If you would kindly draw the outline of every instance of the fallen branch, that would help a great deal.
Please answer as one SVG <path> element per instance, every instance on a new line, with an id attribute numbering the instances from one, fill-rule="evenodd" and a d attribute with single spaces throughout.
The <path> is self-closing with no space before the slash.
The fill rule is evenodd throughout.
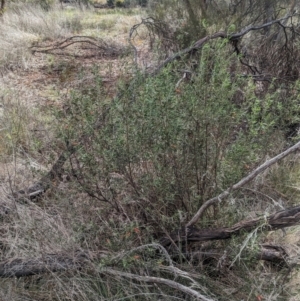
<path id="1" fill-rule="evenodd" d="M 61 42 L 53 44 L 46 46 L 33 46 L 30 48 L 33 54 L 38 53 L 43 53 L 62 54 L 60 53 L 54 53 L 54 51 L 61 51 L 70 46 L 78 43 L 92 45 L 93 49 L 97 49 L 101 55 L 113 56 L 116 57 L 126 53 L 128 51 L 127 50 L 123 48 L 116 45 L 110 45 L 105 42 L 105 41 L 88 36 L 73 36 L 66 39 Z"/>
<path id="2" fill-rule="evenodd" d="M 95 9 L 114 9 L 115 7 L 114 5 L 102 4 L 94 3 L 93 6 Z"/>
<path id="3" fill-rule="evenodd" d="M 91 257 L 85 252 L 79 252 L 72 256 L 53 254 L 44 256 L 43 258 L 35 259 L 16 259 L 10 260 L 0 263 L 0 277 L 5 278 L 30 276 L 52 272 L 60 272 L 68 270 L 79 270 L 87 266 L 90 261 L 91 263 Z M 142 276 L 119 271 L 109 268 L 105 268 L 100 271 L 101 274 L 109 274 L 118 277 L 124 277 L 143 282 L 163 284 L 183 292 L 196 298 L 195 300 L 214 301 L 204 296 L 195 290 L 174 281 L 167 279 L 148 276 Z"/>
<path id="4" fill-rule="evenodd" d="M 250 232 L 254 229 L 260 227 L 260 231 L 268 231 L 280 229 L 293 226 L 300 222 L 300 206 L 299 206 L 279 211 L 266 217 L 264 217 L 248 220 L 241 221 L 230 227 L 227 227 L 215 229 L 199 229 L 195 227 L 191 226 L 179 230 L 171 234 L 170 237 L 166 237 L 162 238 L 160 242 L 163 247 L 167 247 L 175 243 L 178 244 L 183 243 L 198 242 L 216 240 L 221 240 L 228 239 L 235 235 L 235 236 L 246 232 Z"/>
<path id="5" fill-rule="evenodd" d="M 286 261 L 288 255 L 283 247 L 274 245 L 263 244 L 261 247 L 262 247 L 261 252 L 257 254 L 257 259 L 267 261 L 283 265 L 287 264 Z"/>
<path id="6" fill-rule="evenodd" d="M 202 249 L 201 247 L 199 251 L 195 251 L 185 254 L 186 258 L 194 264 L 201 264 L 204 268 L 208 263 L 210 267 L 212 267 L 218 270 L 226 269 L 231 268 L 238 257 L 242 254 L 240 254 L 233 259 L 233 254 L 228 253 L 228 250 L 220 249 Z M 285 267 L 289 267 L 288 260 L 288 255 L 286 251 L 282 246 L 266 244 L 260 245 L 260 250 L 255 251 L 251 250 L 245 250 L 245 256 L 258 260 L 261 260 L 269 262 L 275 265 L 280 268 Z M 171 271 L 172 267 L 166 267 L 165 270 L 169 269 Z"/>
<path id="7" fill-rule="evenodd" d="M 276 163 L 290 154 L 299 150 L 300 146 L 300 141 L 293 146 L 289 148 L 283 152 L 269 160 L 257 168 L 248 175 L 239 181 L 239 182 L 228 188 L 223 192 L 217 196 L 207 201 L 202 205 L 198 211 L 191 220 L 187 223 L 186 227 L 190 227 L 194 225 L 202 216 L 207 208 L 217 203 L 220 203 L 228 196 L 234 191 L 237 190 L 252 180 L 265 170 Z"/>
<path id="8" fill-rule="evenodd" d="M 92 261 L 92 259 L 88 252 L 76 252 L 72 255 L 62 255 L 56 254 L 46 255 L 38 259 L 18 259 L 8 260 L 0 263 L 0 278 L 23 277 L 56 272 L 62 272 L 70 270 L 80 270 L 88 266 Z M 195 290 L 194 288 L 201 288 L 200 284 L 192 278 L 199 277 L 199 275 L 192 275 L 173 266 L 161 266 L 162 271 L 168 271 L 177 277 L 180 277 L 190 281 L 193 288 L 182 284 L 177 281 L 159 277 L 147 276 L 143 276 L 113 269 L 109 267 L 101 269 L 99 272 L 105 275 L 109 274 L 115 277 L 129 278 L 136 281 L 157 284 L 165 285 L 191 296 L 196 300 L 207 301 L 213 301 L 213 299 L 207 297 Z M 269 260 L 273 262 L 280 263 L 284 262 L 286 253 L 283 248 L 277 246 L 263 245 L 262 250 L 256 257 L 259 259 Z M 218 262 L 222 256 L 217 257 L 214 254 L 214 257 Z M 202 260 L 203 260 L 203 256 L 199 255 Z"/>
<path id="9" fill-rule="evenodd" d="M 76 251 L 72 254 L 48 254 L 39 258 L 29 259 L 20 258 L 10 259 L 0 262 L 0 278 L 24 277 L 49 273 L 60 272 L 72 270 L 81 270 L 85 267 L 89 266 L 94 260 L 107 259 L 114 262 L 119 258 L 122 258 L 125 254 L 120 254 L 115 257 L 111 257 L 111 254 L 105 251 L 101 251 L 94 253 L 87 251 Z M 281 246 L 262 244 L 260 250 L 254 255 L 259 260 L 270 261 L 276 263 L 284 263 L 288 256 L 285 250 Z M 194 261 L 202 262 L 208 259 L 215 259 L 218 261 L 223 256 L 224 258 L 224 252 L 213 249 L 211 250 L 202 250 L 198 252 L 195 252 L 185 255 Z M 174 275 L 182 277 L 194 282 L 193 277 L 197 277 L 197 275 L 192 275 L 175 267 L 170 259 L 170 255 L 167 254 L 169 265 L 164 265 L 159 268 L 163 271 L 169 270 Z M 150 244 L 148 245 L 144 245 L 134 250 L 128 251 L 131 253 L 154 247 L 158 247 L 160 249 L 164 249 L 160 244 Z M 100 272 L 112 271 L 111 268 L 105 268 Z M 150 280 L 157 277 L 146 276 Z M 137 280 L 142 276 L 135 275 Z M 118 275 L 123 272 L 118 271 Z M 162 279 L 168 281 L 170 280 L 164 279 Z"/>
<path id="10" fill-rule="evenodd" d="M 5 261 L 0 263 L 0 278 L 21 277 L 29 276 L 51 272 L 57 272 L 76 269 L 77 270 L 83 267 L 86 262 L 90 260 L 89 256 L 84 252 L 80 252 L 72 256 L 68 255 L 62 255 L 56 254 L 46 255 L 41 258 L 37 259 L 26 259 L 28 260 L 20 259 L 14 259 Z"/>

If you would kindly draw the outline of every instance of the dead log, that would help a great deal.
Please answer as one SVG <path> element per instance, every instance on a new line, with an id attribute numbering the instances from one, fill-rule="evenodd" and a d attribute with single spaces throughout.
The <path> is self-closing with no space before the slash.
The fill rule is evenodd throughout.
<path id="1" fill-rule="evenodd" d="M 103 4 L 99 4 L 95 3 L 94 5 L 93 3 L 93 7 L 96 9 L 112 9 L 116 7 L 113 5 Z"/>
<path id="2" fill-rule="evenodd" d="M 264 244 L 262 245 L 261 246 L 261 250 L 257 255 L 257 259 L 266 261 L 274 263 L 282 266 L 287 265 L 286 259 L 288 258 L 288 255 L 286 251 L 283 247 L 275 245 Z"/>
<path id="3" fill-rule="evenodd" d="M 187 244 L 193 242 L 199 242 L 215 240 L 221 240 L 228 239 L 235 235 L 239 235 L 246 232 L 246 233 L 250 232 L 256 228 L 260 228 L 259 231 L 268 231 L 280 229 L 293 226 L 299 223 L 300 219 L 300 205 L 289 209 L 279 211 L 267 217 L 263 217 L 249 220 L 241 221 L 230 227 L 227 227 L 215 229 L 199 229 L 193 226 L 189 226 L 181 229 L 172 233 L 169 237 L 165 237 L 160 240 L 161 245 L 166 248 L 172 245 L 177 244 Z"/>
<path id="4" fill-rule="evenodd" d="M 69 270 L 77 270 L 82 268 L 90 259 L 88 253 L 82 252 L 76 252 L 73 256 L 56 254 L 46 255 L 41 258 L 35 259 L 22 259 L 18 258 L 4 261 L 0 263 L 0 278 L 21 277 L 30 276 L 52 272 L 59 272 Z"/>

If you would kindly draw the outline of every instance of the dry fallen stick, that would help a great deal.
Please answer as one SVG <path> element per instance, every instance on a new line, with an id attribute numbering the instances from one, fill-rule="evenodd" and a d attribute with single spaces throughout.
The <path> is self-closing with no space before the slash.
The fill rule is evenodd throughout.
<path id="1" fill-rule="evenodd" d="M 68 270 L 79 270 L 87 266 L 92 260 L 88 253 L 89 252 L 78 252 L 72 256 L 55 254 L 47 255 L 42 258 L 34 259 L 18 259 L 8 260 L 0 263 L 0 278 L 23 277 L 52 272 L 60 272 Z M 184 293 L 193 296 L 195 300 L 208 301 L 215 301 L 212 299 L 208 298 L 197 291 L 178 282 L 172 280 L 149 276 L 142 276 L 134 274 L 118 271 L 111 268 L 105 268 L 99 271 L 102 274 L 109 274 L 118 277 L 123 277 L 138 281 L 157 284 L 162 284 L 183 292 Z"/>
<path id="2" fill-rule="evenodd" d="M 56 254 L 52 254 L 46 255 L 41 258 L 27 259 L 23 259 L 17 258 L 9 260 L 4 261 L 0 263 L 0 278 L 23 277 L 46 273 L 51 272 L 59 272 L 69 270 L 77 270 L 83 267 L 90 259 L 88 253 L 82 252 L 77 252 L 72 256 L 68 255 Z"/>
<path id="3" fill-rule="evenodd" d="M 275 213 L 265 217 L 261 217 L 249 220 L 243 220 L 237 223 L 230 227 L 225 227 L 214 229 L 199 229 L 195 227 L 191 226 L 178 230 L 173 233 L 168 237 L 164 237 L 160 240 L 160 244 L 165 248 L 171 245 L 176 244 L 186 243 L 193 242 L 199 242 L 215 240 L 221 240 L 228 239 L 235 235 L 238 235 L 242 233 L 248 233 L 256 228 L 260 228 L 261 231 L 268 231 L 282 229 L 288 227 L 294 226 L 300 222 L 300 205 L 292 208 L 287 209 L 276 212 Z"/>
<path id="4" fill-rule="evenodd" d="M 215 248 L 205 249 L 199 248 L 199 250 L 194 250 L 188 254 L 187 254 L 190 260 L 190 262 L 201 263 L 205 266 L 206 263 L 209 263 L 209 265 L 218 268 L 218 266 L 223 260 L 223 267 L 232 267 L 236 259 L 233 259 L 233 254 L 227 250 L 222 248 L 216 249 Z M 262 244 L 260 246 L 260 250 L 252 251 L 254 250 L 245 250 L 245 255 L 257 260 L 261 260 L 265 261 L 270 262 L 276 265 L 280 268 L 285 267 L 289 267 L 289 262 L 291 259 L 285 249 L 285 248 L 280 245 Z M 164 267 L 164 270 L 171 270 L 173 267 Z M 240 255 L 234 257 L 239 258 Z M 195 277 L 198 275 L 192 275 Z"/>
<path id="5" fill-rule="evenodd" d="M 202 205 L 198 211 L 191 220 L 187 223 L 186 227 L 189 227 L 195 224 L 202 216 L 206 209 L 215 204 L 221 202 L 234 191 L 240 188 L 252 180 L 265 170 L 290 154 L 300 149 L 300 142 L 299 142 L 294 145 L 278 155 L 267 161 L 263 164 L 250 173 L 249 175 L 245 177 L 237 183 L 227 189 L 219 195 L 207 201 Z"/>
<path id="6" fill-rule="evenodd" d="M 30 48 L 33 54 L 38 53 L 43 53 L 62 54 L 60 53 L 56 53 L 53 51 L 63 50 L 67 48 L 72 45 L 80 43 L 81 44 L 85 44 L 93 46 L 96 50 L 103 55 L 107 55 L 116 57 L 127 53 L 127 49 L 116 44 L 109 44 L 103 40 L 87 36 L 72 36 L 60 42 L 44 46 L 35 45 Z"/>

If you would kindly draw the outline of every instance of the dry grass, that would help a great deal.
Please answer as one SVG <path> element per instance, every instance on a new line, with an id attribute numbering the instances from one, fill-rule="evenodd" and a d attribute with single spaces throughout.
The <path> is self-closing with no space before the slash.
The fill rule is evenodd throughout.
<path id="1" fill-rule="evenodd" d="M 2 67 L 16 68 L 17 67 L 28 67 L 31 59 L 30 46 L 45 41 L 53 41 L 76 34 L 98 37 L 108 41 L 116 40 L 120 43 L 127 43 L 129 29 L 135 24 L 139 22 L 142 12 L 138 9 L 132 10 L 130 14 L 124 15 L 123 10 L 114 10 L 113 13 L 109 10 L 110 15 L 105 11 L 100 13 L 91 11 L 78 11 L 77 9 L 67 10 L 62 10 L 58 8 L 52 10 L 46 14 L 42 9 L 35 6 L 25 5 L 20 5 L 6 12 L 0 25 L 0 39 L 1 43 L 0 54 L 1 59 L 0 63 Z"/>
<path id="2" fill-rule="evenodd" d="M 31 45 L 45 39 L 55 39 L 59 37 L 64 37 L 71 32 L 62 26 L 62 19 L 67 19 L 61 13 L 54 11 L 46 15 L 43 10 L 37 7 L 29 6 L 20 6 L 6 12 L 0 25 L 0 34 L 1 46 L 0 50 L 1 64 L 4 67 L 16 68 L 17 67 L 27 67 L 29 63 L 31 56 L 29 49 Z"/>
<path id="3" fill-rule="evenodd" d="M 82 247 L 86 249 L 99 248 L 103 233 L 110 225 L 101 225 L 99 206 L 86 193 L 80 193 L 73 187 L 76 183 L 63 182 L 56 186 L 45 196 L 41 202 L 24 204 L 16 202 L 8 196 L 17 189 L 26 188 L 37 180 L 48 170 L 63 146 L 57 145 L 54 134 L 55 120 L 53 112 L 63 109 L 65 99 L 69 97 L 70 89 L 82 89 L 83 84 L 88 85 L 93 82 L 95 66 L 99 65 L 101 75 L 108 89 L 114 85 L 120 73 L 120 63 L 116 59 L 104 58 L 77 59 L 47 54 L 32 55 L 29 49 L 32 45 L 46 45 L 73 35 L 90 35 L 104 39 L 108 43 L 114 40 L 127 46 L 128 29 L 139 19 L 140 9 L 126 16 L 119 10 L 109 14 L 73 9 L 60 10 L 59 7 L 46 13 L 37 7 L 26 5 L 19 5 L 7 10 L 0 25 L 0 51 L 2 75 L 0 79 L 0 216 L 2 223 L 0 229 L 1 259 L 38 257 L 51 253 L 69 253 Z M 109 295 L 107 283 L 96 276 L 73 273 L 66 275 L 47 275 L 41 282 L 38 277 L 18 281 L 12 280 L 0 280 L 1 285 L 0 300 L 105 300 L 99 295 Z M 93 239 L 98 231 L 98 239 Z"/>
<path id="4" fill-rule="evenodd" d="M 124 15 L 124 11 L 119 9 L 114 10 L 102 10 L 94 12 L 89 11 L 85 13 L 84 18 L 81 19 L 82 30 L 82 34 L 85 35 L 101 37 L 101 38 L 106 39 L 118 40 L 120 42 L 127 43 L 128 39 L 128 34 L 131 27 L 141 21 L 141 17 L 145 13 L 140 9 L 132 9 L 130 13 Z"/>
<path id="5" fill-rule="evenodd" d="M 85 73 L 84 78 L 89 78 L 93 69 L 97 64 L 101 65 L 101 73 L 107 82 L 114 82 L 118 76 L 120 65 L 116 59 L 107 58 L 99 63 L 99 58 L 85 60 L 75 59 L 48 54 L 31 54 L 30 47 L 34 45 L 48 45 L 74 35 L 91 35 L 103 39 L 108 45 L 116 40 L 121 45 L 129 45 L 127 40 L 129 28 L 140 19 L 141 10 L 135 10 L 126 17 L 119 9 L 108 15 L 104 12 L 82 11 L 75 9 L 67 9 L 61 10 L 59 6 L 46 13 L 40 8 L 35 6 L 20 4 L 6 11 L 0 24 L 0 52 L 2 76 L 0 80 L 0 103 L 1 107 L 0 123 L 1 155 L 11 154 L 14 148 L 14 153 L 18 148 L 31 149 L 33 144 L 44 144 L 40 133 L 49 131 L 48 125 L 54 120 L 51 116 L 51 108 L 56 109 L 63 105 L 62 98 L 66 97 L 70 83 L 74 88 L 78 83 L 78 70 Z M 32 135 L 32 130 L 40 137 L 35 139 Z M 49 141 L 51 133 L 43 136 Z M 71 48 L 70 51 L 79 52 L 76 48 Z M 74 74 L 73 69 L 77 70 Z"/>

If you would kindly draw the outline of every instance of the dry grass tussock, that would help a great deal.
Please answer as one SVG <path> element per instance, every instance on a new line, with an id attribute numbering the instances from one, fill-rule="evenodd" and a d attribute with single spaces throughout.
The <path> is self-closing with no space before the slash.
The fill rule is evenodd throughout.
<path id="1" fill-rule="evenodd" d="M 4 14 L 0 23 L 0 48 L 1 66 L 13 68 L 18 67 L 27 67 L 29 63 L 31 56 L 29 48 L 32 44 L 45 40 L 56 40 L 54 39 L 65 37 L 71 34 L 71 29 L 67 26 L 68 22 L 68 16 L 63 11 L 57 10 L 53 10 L 46 14 L 42 9 L 37 6 L 23 5 L 15 6 L 15 9 L 8 9 L 6 13 Z"/>
<path id="2" fill-rule="evenodd" d="M 80 22 L 82 29 L 82 34 L 87 35 L 95 36 L 103 38 L 110 38 L 115 39 L 117 38 L 127 44 L 128 37 L 128 33 L 131 27 L 137 23 L 141 22 L 141 17 L 144 13 L 138 9 L 133 9 L 130 14 L 127 15 L 117 10 L 112 12 L 107 10 L 92 12 L 94 11 L 86 11 L 84 17 L 80 16 Z M 74 19 L 77 14 L 74 14 Z"/>

